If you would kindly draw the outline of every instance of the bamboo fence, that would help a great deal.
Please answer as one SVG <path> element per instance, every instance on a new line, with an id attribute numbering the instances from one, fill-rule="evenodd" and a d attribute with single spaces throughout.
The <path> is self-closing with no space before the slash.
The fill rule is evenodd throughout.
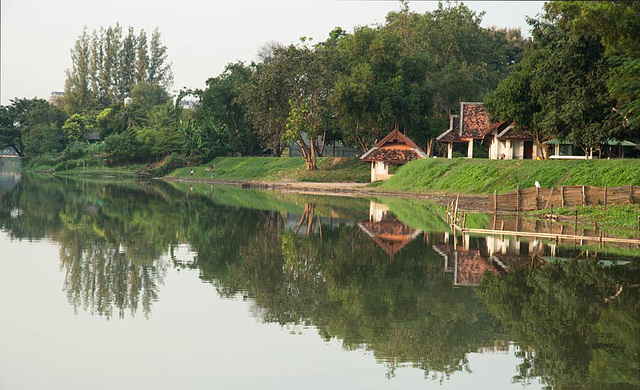
<path id="1" fill-rule="evenodd" d="M 551 188 L 531 188 L 523 189 L 519 188 L 513 192 L 501 194 L 494 193 L 492 200 L 493 211 L 509 211 L 514 212 L 538 210 L 563 207 L 572 207 L 584 205 L 601 205 L 605 206 L 612 205 L 626 205 L 640 202 L 640 190 L 633 185 L 618 187 L 566 186 Z"/>

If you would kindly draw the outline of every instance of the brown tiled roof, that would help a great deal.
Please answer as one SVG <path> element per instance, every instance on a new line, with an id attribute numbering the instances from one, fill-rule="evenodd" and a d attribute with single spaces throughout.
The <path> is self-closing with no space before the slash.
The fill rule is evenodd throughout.
<path id="1" fill-rule="evenodd" d="M 406 226 L 396 218 L 386 215 L 381 222 L 363 222 L 358 224 L 361 229 L 365 231 L 385 252 L 392 256 L 413 240 L 422 231 Z"/>
<path id="2" fill-rule="evenodd" d="M 521 129 L 516 129 L 514 122 L 509 127 L 504 130 L 498 132 L 498 139 L 507 139 L 526 140 L 530 140 L 534 138 L 531 134 Z"/>
<path id="3" fill-rule="evenodd" d="M 413 160 L 427 157 L 426 153 L 420 148 L 408 137 L 403 134 L 397 129 L 395 129 L 368 151 L 360 158 L 364 161 L 383 161 L 398 164 L 403 164 Z"/>
<path id="4" fill-rule="evenodd" d="M 381 161 L 398 164 L 404 164 L 410 161 L 422 158 L 425 158 L 413 149 L 403 149 L 373 148 L 360 158 L 364 161 Z"/>
<path id="5" fill-rule="evenodd" d="M 489 120 L 489 116 L 482 103 L 467 103 L 463 102 L 461 105 L 461 122 L 462 126 L 459 134 L 461 139 L 467 138 L 482 139 L 486 130 L 492 126 Z"/>
<path id="6" fill-rule="evenodd" d="M 451 115 L 450 118 L 450 128 L 439 136 L 437 138 L 438 141 L 443 142 L 463 142 L 459 137 L 459 115 Z"/>

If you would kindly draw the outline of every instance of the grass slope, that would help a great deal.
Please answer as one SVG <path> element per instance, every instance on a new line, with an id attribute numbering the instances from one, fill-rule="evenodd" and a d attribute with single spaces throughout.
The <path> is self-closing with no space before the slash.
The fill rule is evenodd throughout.
<path id="1" fill-rule="evenodd" d="M 414 161 L 400 168 L 392 178 L 377 185 L 382 189 L 406 191 L 427 192 L 434 191 L 488 194 L 494 191 L 505 192 L 515 190 L 519 184 L 523 188 L 533 187 L 535 181 L 539 181 L 543 189 L 563 185 L 621 186 L 631 184 L 640 185 L 640 160 L 596 160 L 582 161 L 524 160 L 514 161 L 478 159 L 424 159 Z"/>
<path id="2" fill-rule="evenodd" d="M 304 159 L 300 157 L 219 157 L 208 163 L 198 166 L 185 167 L 174 171 L 167 176 L 172 177 L 178 177 L 200 179 L 210 179 L 211 173 L 205 169 L 210 165 L 214 167 L 216 180 L 227 180 L 234 181 L 238 180 L 261 181 L 296 181 L 319 182 L 367 182 L 370 178 L 369 166 L 355 158 L 340 158 L 322 157 L 317 159 L 317 171 L 306 171 Z M 194 176 L 189 175 L 190 169 L 194 169 Z"/>

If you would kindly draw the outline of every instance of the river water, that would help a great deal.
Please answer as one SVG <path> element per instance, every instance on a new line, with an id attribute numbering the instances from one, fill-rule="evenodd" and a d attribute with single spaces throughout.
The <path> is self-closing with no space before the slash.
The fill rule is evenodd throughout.
<path id="1" fill-rule="evenodd" d="M 640 249 L 629 244 L 600 248 L 581 243 L 562 243 L 495 236 L 455 237 L 448 229 L 443 207 L 415 200 L 343 198 L 248 190 L 231 187 L 155 182 L 77 180 L 3 173 L 0 181 L 0 389 L 213 389 L 540 389 L 545 388 L 638 389 Z M 466 224 L 485 228 L 492 223 L 491 216 L 475 215 Z"/>

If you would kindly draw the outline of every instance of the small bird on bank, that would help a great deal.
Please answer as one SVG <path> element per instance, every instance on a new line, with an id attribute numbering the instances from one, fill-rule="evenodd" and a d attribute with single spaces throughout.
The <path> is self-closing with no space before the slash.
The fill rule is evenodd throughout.
<path id="1" fill-rule="evenodd" d="M 541 188 L 541 186 L 539 182 L 537 181 L 536 180 L 534 184 L 536 188 Z"/>

